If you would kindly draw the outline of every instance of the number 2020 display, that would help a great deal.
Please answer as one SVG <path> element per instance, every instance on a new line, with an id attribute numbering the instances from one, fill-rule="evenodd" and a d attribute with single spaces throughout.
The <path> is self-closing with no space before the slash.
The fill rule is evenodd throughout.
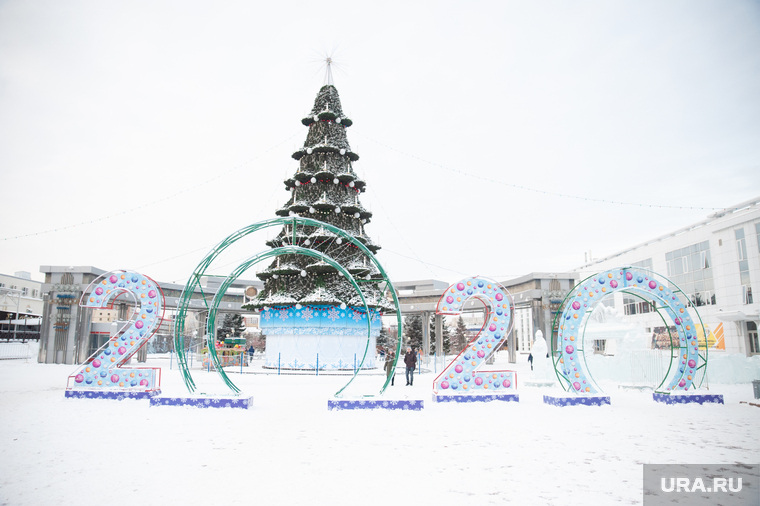
<path id="1" fill-rule="evenodd" d="M 129 321 L 69 377 L 67 390 L 74 393 L 83 391 L 160 393 L 160 368 L 124 367 L 135 353 L 150 340 L 164 318 L 164 297 L 160 286 L 149 277 L 133 271 L 110 271 L 96 279 L 83 294 L 80 307 L 113 309 L 114 301 L 124 294 L 133 299 L 135 310 Z M 489 358 L 504 345 L 512 329 L 514 318 L 514 303 L 509 292 L 497 282 L 486 278 L 470 277 L 449 286 L 438 301 L 436 312 L 441 315 L 461 315 L 468 301 L 479 300 L 485 307 L 484 325 L 432 383 L 435 396 L 471 396 L 516 390 L 516 372 L 500 370 L 483 370 Z M 619 269 L 592 277 L 568 296 L 571 300 L 563 314 L 566 321 L 560 328 L 558 339 L 562 344 L 559 368 L 569 376 L 568 364 L 575 364 L 572 388 L 579 393 L 595 392 L 576 358 L 575 336 L 578 332 L 578 313 L 584 304 L 588 305 L 598 291 L 605 292 L 607 280 L 610 292 L 624 286 L 630 290 L 639 289 L 658 299 L 668 310 L 678 328 L 680 345 L 675 379 L 670 379 L 667 390 L 688 390 L 697 371 L 699 346 L 692 330 L 692 322 L 686 309 L 664 285 L 629 269 Z"/>

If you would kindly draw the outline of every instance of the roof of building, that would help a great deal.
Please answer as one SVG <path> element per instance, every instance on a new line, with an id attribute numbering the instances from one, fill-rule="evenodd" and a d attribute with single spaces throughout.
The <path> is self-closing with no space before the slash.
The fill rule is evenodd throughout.
<path id="1" fill-rule="evenodd" d="M 760 196 L 738 204 L 715 212 L 711 214 L 705 219 L 691 225 L 676 230 L 670 233 L 665 234 L 599 259 L 593 259 L 583 264 L 574 270 L 581 271 L 596 264 L 609 260 L 640 248 L 696 229 L 702 227 L 707 226 L 730 217 L 739 213 L 754 209 L 760 207 Z"/>

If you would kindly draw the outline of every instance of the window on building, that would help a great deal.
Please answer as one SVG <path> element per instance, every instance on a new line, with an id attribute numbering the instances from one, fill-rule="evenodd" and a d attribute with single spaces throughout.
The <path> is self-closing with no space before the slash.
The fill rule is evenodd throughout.
<path id="1" fill-rule="evenodd" d="M 594 353 L 597 354 L 604 354 L 606 349 L 606 340 L 604 339 L 596 339 L 598 340 L 594 340 Z"/>
<path id="2" fill-rule="evenodd" d="M 637 297 L 630 296 L 624 295 L 623 299 L 624 315 L 631 315 L 648 313 L 653 311 L 652 303 Z"/>
<path id="3" fill-rule="evenodd" d="M 22 294 L 23 296 L 27 296 L 28 294 L 28 288 L 26 287 L 22 287 Z"/>
<path id="4" fill-rule="evenodd" d="M 667 275 L 671 282 L 670 288 L 677 292 L 679 288 L 683 292 L 682 297 L 696 306 L 712 305 L 716 304 L 709 240 L 666 253 Z"/>
<path id="5" fill-rule="evenodd" d="M 624 315 L 631 315 L 636 314 L 636 299 L 632 297 L 623 296 L 623 301 Z"/>
<path id="6" fill-rule="evenodd" d="M 745 305 L 754 303 L 753 302 L 753 298 L 751 286 L 746 285 L 742 283 L 742 300 Z"/>
<path id="7" fill-rule="evenodd" d="M 735 235 L 739 260 L 746 260 L 747 258 L 746 242 L 744 233 L 744 229 L 735 229 Z"/>
<path id="8" fill-rule="evenodd" d="M 632 266 L 634 267 L 638 267 L 652 271 L 653 269 L 653 263 L 651 258 L 650 258 L 637 262 L 633 263 Z"/>
<path id="9" fill-rule="evenodd" d="M 631 315 L 647 313 L 653 311 L 653 303 L 634 296 L 623 295 L 623 310 L 625 315 Z M 632 267 L 637 267 L 652 271 L 653 271 L 653 263 L 651 258 L 648 258 L 631 264 Z M 609 298 L 612 303 L 612 298 L 609 297 L 602 300 L 605 301 Z"/>
<path id="10" fill-rule="evenodd" d="M 760 344 L 758 338 L 758 331 L 756 323 L 752 321 L 748 321 L 747 325 L 749 344 L 750 354 L 760 354 Z"/>
<path id="11" fill-rule="evenodd" d="M 742 288 L 742 300 L 743 304 L 752 304 L 753 302 L 752 291 L 750 283 L 749 263 L 747 257 L 746 241 L 743 227 L 742 228 L 734 230 L 735 234 L 739 264 L 740 283 Z"/>

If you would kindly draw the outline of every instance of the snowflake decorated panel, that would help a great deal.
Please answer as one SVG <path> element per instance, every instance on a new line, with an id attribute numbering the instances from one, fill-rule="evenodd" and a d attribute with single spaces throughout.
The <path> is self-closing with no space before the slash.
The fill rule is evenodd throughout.
<path id="1" fill-rule="evenodd" d="M 367 329 L 367 314 L 364 308 L 314 305 L 307 306 L 295 305 L 296 306 L 263 308 L 261 312 L 261 329 L 266 334 L 307 334 L 366 335 Z M 378 311 L 370 310 L 369 315 L 373 336 L 379 335 L 382 314 Z"/>

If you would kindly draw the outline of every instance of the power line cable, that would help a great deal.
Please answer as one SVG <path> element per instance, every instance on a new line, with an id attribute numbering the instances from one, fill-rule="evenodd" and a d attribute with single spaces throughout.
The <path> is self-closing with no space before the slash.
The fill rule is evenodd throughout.
<path id="1" fill-rule="evenodd" d="M 440 163 L 431 161 L 421 157 L 404 151 L 372 138 L 358 134 L 359 137 L 363 137 L 368 140 L 378 145 L 387 149 L 437 168 L 443 169 L 452 173 L 474 179 L 478 179 L 516 189 L 545 195 L 598 203 L 642 207 L 666 209 L 687 210 L 717 211 L 725 208 L 717 207 L 681 206 L 643 203 L 612 200 L 581 196 L 543 190 L 527 186 L 510 183 L 479 174 L 474 174 L 450 167 Z"/>
<path id="2" fill-rule="evenodd" d="M 262 158 L 270 152 L 289 141 L 297 135 L 301 134 L 300 131 L 290 135 L 290 136 L 262 151 L 262 152 L 246 161 L 236 165 L 226 170 L 218 172 L 214 176 L 179 190 L 162 198 L 152 200 L 143 204 L 111 214 L 88 220 L 72 224 L 51 229 L 12 236 L 0 238 L 0 241 L 7 241 L 48 234 L 106 221 L 119 217 L 131 214 L 138 211 L 173 199 L 179 196 L 218 180 L 229 175 L 240 171 L 258 159 Z"/>
<path id="3" fill-rule="evenodd" d="M 465 274 L 461 271 L 426 262 L 417 256 L 412 256 L 406 255 L 396 251 L 391 250 L 387 248 L 383 247 L 383 252 L 387 252 L 407 259 L 413 260 L 419 263 L 424 265 L 433 275 L 434 273 L 431 268 L 435 268 L 440 269 L 454 273 L 461 276 L 465 276 L 470 274 Z"/>
<path id="4" fill-rule="evenodd" d="M 376 202 L 381 208 L 383 212 L 383 216 L 386 221 L 390 223 L 392 227 L 395 231 L 397 235 L 412 254 L 415 257 L 406 257 L 408 258 L 416 260 L 427 268 L 431 275 L 434 275 L 434 273 L 428 264 L 424 262 L 408 242 L 405 237 L 396 226 L 394 222 L 390 218 L 390 214 L 387 212 L 382 203 L 384 199 L 381 197 L 376 200 Z M 376 191 L 376 189 L 372 191 Z"/>

